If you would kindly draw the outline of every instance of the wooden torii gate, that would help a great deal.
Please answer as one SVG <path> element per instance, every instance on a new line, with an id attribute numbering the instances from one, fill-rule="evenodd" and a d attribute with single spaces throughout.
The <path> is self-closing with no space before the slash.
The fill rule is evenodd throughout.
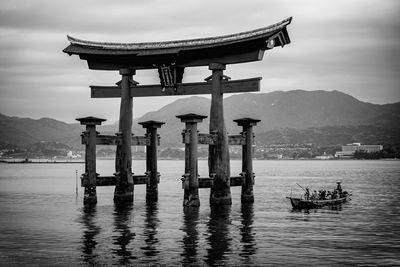
<path id="1" fill-rule="evenodd" d="M 89 69 L 118 71 L 122 78 L 115 86 L 91 86 L 91 98 L 106 98 L 117 97 L 121 98 L 118 139 L 103 136 L 104 142 L 109 143 L 111 139 L 117 145 L 116 172 L 114 200 L 118 202 L 132 202 L 134 181 L 131 168 L 132 161 L 131 148 L 132 143 L 133 97 L 140 97 L 176 95 L 211 94 L 210 126 L 208 131 L 216 137 L 216 142 L 209 145 L 209 173 L 212 174 L 213 182 L 211 186 L 210 204 L 220 205 L 231 204 L 230 179 L 230 169 L 228 143 L 223 111 L 223 93 L 230 93 L 260 91 L 260 78 L 255 78 L 239 80 L 232 80 L 223 74 L 227 64 L 243 63 L 262 60 L 264 52 L 277 46 L 283 46 L 290 43 L 290 39 L 286 27 L 291 23 L 292 17 L 270 26 L 246 32 L 216 37 L 162 42 L 136 43 L 120 43 L 98 42 L 82 40 L 68 36 L 70 45 L 62 51 L 70 55 L 79 55 L 80 59 L 87 61 Z M 205 82 L 191 83 L 182 83 L 185 67 L 207 66 L 211 72 L 211 76 L 207 78 Z M 136 71 L 142 69 L 157 69 L 160 77 L 160 84 L 152 85 L 140 85 L 132 79 Z M 84 202 L 96 202 L 96 174 L 92 164 L 87 164 L 91 169 L 92 175 L 86 174 L 88 180 L 82 182 L 85 188 L 85 195 Z M 94 131 L 95 125 L 101 124 L 102 120 L 95 118 L 80 118 L 80 123 L 87 125 L 87 132 Z M 156 122 L 152 127 L 145 123 L 149 128 L 160 127 L 162 123 Z M 94 138 L 86 137 L 93 143 L 102 143 Z M 154 195 L 147 200 L 157 200 Z M 247 123 L 240 121 L 243 126 Z M 191 205 L 189 200 L 187 205 Z"/>

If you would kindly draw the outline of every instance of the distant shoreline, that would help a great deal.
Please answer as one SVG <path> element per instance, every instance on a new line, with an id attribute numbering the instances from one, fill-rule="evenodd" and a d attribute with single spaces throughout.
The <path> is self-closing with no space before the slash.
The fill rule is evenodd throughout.
<path id="1" fill-rule="evenodd" d="M 56 161 L 41 161 L 23 160 L 0 160 L 0 163 L 13 164 L 83 164 L 86 162 L 82 161 L 60 161 L 62 160 Z"/>
<path id="2" fill-rule="evenodd" d="M 0 159 L 0 163 L 11 164 L 83 164 L 86 162 L 82 161 L 71 161 L 63 160 L 43 161 L 34 160 L 12 159 Z M 315 161 L 342 161 L 346 160 L 355 161 L 376 160 L 383 161 L 400 161 L 400 159 L 398 158 L 393 158 L 371 159 L 315 159 L 309 158 L 311 159 L 254 159 L 252 160 L 261 161 L 302 161 L 306 160 Z M 173 160 L 179 160 L 184 161 L 184 159 L 174 158 L 159 158 L 159 160 L 166 160 L 164 161 Z M 116 160 L 113 158 L 99 158 L 96 160 Z M 231 159 L 231 161 L 238 161 L 241 159 Z M 139 159 L 133 159 L 134 161 L 137 160 L 146 160 L 141 158 Z M 208 160 L 202 158 L 198 160 Z"/>

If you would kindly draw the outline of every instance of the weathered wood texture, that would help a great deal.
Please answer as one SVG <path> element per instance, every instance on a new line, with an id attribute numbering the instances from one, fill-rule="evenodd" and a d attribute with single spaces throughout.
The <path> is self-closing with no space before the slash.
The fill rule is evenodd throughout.
<path id="1" fill-rule="evenodd" d="M 96 136 L 97 134 L 96 129 L 96 125 L 99 125 L 106 120 L 93 117 L 87 117 L 83 118 L 77 118 L 81 125 L 86 125 L 86 131 L 82 133 L 82 138 L 86 140 L 85 147 L 85 172 L 82 176 L 82 180 L 84 184 L 84 196 L 83 200 L 85 204 L 92 204 L 97 203 L 96 180 L 97 180 L 96 165 Z"/>
<path id="2" fill-rule="evenodd" d="M 216 145 L 217 143 L 218 138 L 216 134 L 212 134 L 198 133 L 198 144 L 207 145 Z M 246 139 L 241 135 L 228 135 L 228 144 L 231 145 L 243 145 L 246 143 Z M 190 143 L 190 140 L 189 135 L 183 135 L 183 143 L 188 144 Z"/>
<path id="3" fill-rule="evenodd" d="M 188 164 L 189 170 L 184 172 L 189 172 L 189 183 L 187 187 L 185 186 L 184 202 L 184 206 L 199 206 L 200 202 L 198 192 L 198 160 L 197 162 L 198 154 L 198 143 L 197 138 L 198 140 L 197 129 L 197 123 L 186 123 L 186 128 L 189 133 L 190 138 L 189 151 L 189 166 Z"/>
<path id="4" fill-rule="evenodd" d="M 146 186 L 146 202 L 154 202 L 158 201 L 158 192 L 159 174 L 157 168 L 157 149 L 158 139 L 157 128 L 160 128 L 165 122 L 151 121 L 139 122 L 146 130 L 146 136 L 150 141 L 146 147 L 146 172 L 149 177 Z"/>
<path id="5" fill-rule="evenodd" d="M 157 128 L 146 128 L 147 134 L 150 138 L 150 144 L 146 148 L 146 169 L 150 177 L 148 182 L 146 185 L 146 202 L 158 201 L 158 181 L 159 177 L 157 169 Z"/>
<path id="6" fill-rule="evenodd" d="M 198 180 L 199 184 L 199 188 L 211 188 L 213 183 L 213 178 L 205 177 L 199 177 Z"/>
<path id="7" fill-rule="evenodd" d="M 213 184 L 210 191 L 210 205 L 228 205 L 232 204 L 230 186 L 230 162 L 228 140 L 224 118 L 223 109 L 223 94 L 221 90 L 221 81 L 225 67 L 223 64 L 210 64 L 209 69 L 212 70 L 212 94 L 210 114 L 210 125 L 209 127 L 210 133 L 217 135 L 217 145 L 209 145 L 209 156 L 208 161 L 210 177 L 214 178 Z"/>
<path id="8" fill-rule="evenodd" d="M 184 191 L 184 195 L 183 206 L 200 206 L 200 202 L 198 190 L 199 186 L 198 175 L 198 138 L 199 136 L 197 128 L 197 123 L 201 122 L 206 116 L 195 114 L 185 114 L 185 115 L 176 116 L 181 119 L 181 121 L 185 123 L 185 129 L 182 134 L 183 136 L 183 141 L 185 144 L 185 173 L 182 180 L 183 184 Z"/>
<path id="9" fill-rule="evenodd" d="M 254 203 L 254 196 L 253 189 L 254 179 L 252 161 L 252 155 L 253 155 L 252 151 L 253 137 L 252 126 L 243 126 L 243 134 L 246 139 L 246 143 L 242 147 L 242 171 L 245 175 L 245 180 L 241 192 L 241 203 Z"/>
<path id="10" fill-rule="evenodd" d="M 130 91 L 132 76 L 134 72 L 128 69 L 121 69 L 120 74 L 122 75 L 121 86 L 121 99 L 120 110 L 119 129 L 121 136 L 122 144 L 117 146 L 116 167 L 116 171 L 120 178 L 117 182 L 114 193 L 114 202 L 133 202 L 134 185 L 132 175 L 132 153 L 131 155 L 132 135 L 131 131 L 133 115 L 133 102 Z"/>
<path id="11" fill-rule="evenodd" d="M 119 145 L 119 147 L 122 143 L 122 139 L 120 135 L 101 135 L 97 134 L 96 137 L 96 145 Z M 150 144 L 150 138 L 147 136 L 138 136 L 132 135 L 131 138 L 131 145 L 134 146 L 149 146 Z M 87 144 L 88 140 L 87 136 L 83 135 L 82 136 L 82 144 Z"/>
<path id="12" fill-rule="evenodd" d="M 202 82 L 198 83 L 181 83 L 177 84 L 177 89 L 175 92 L 163 91 L 159 84 L 153 85 L 132 86 L 130 90 L 130 95 L 133 97 L 146 97 L 155 96 L 178 95 L 211 94 L 212 88 L 212 82 Z M 261 77 L 247 79 L 226 81 L 221 81 L 221 93 L 227 93 L 250 92 L 260 91 L 260 81 Z M 91 98 L 117 98 L 121 97 L 121 86 L 90 86 L 91 90 Z"/>
<path id="13" fill-rule="evenodd" d="M 86 128 L 87 129 L 84 135 L 88 138 L 88 141 L 86 145 L 85 153 L 86 157 L 85 164 L 86 169 L 85 172 L 87 174 L 88 180 L 88 186 L 95 186 L 96 182 L 96 131 L 95 126 L 89 125 L 87 125 Z"/>
<path id="14" fill-rule="evenodd" d="M 197 140 L 198 144 L 205 144 L 207 145 L 212 144 L 216 144 L 217 142 L 217 135 L 213 134 L 198 133 L 197 136 Z M 190 140 L 189 135 L 183 135 L 183 143 L 188 144 L 190 144 Z"/>
<path id="15" fill-rule="evenodd" d="M 199 179 L 198 177 L 199 187 L 200 188 L 212 188 L 213 184 L 213 178 L 205 177 L 200 177 Z M 244 177 L 242 176 L 233 176 L 231 177 L 230 178 L 230 186 L 242 186 L 244 182 Z"/>
<path id="16" fill-rule="evenodd" d="M 243 127 L 242 134 L 246 141 L 242 147 L 242 173 L 244 176 L 244 181 L 241 192 L 241 203 L 254 203 L 254 194 L 253 189 L 254 181 L 254 177 L 252 161 L 253 151 L 253 147 L 252 147 L 254 139 L 253 128 L 260 120 L 253 119 L 249 118 L 242 118 L 244 119 L 233 120 L 238 123 L 238 125 Z"/>
<path id="17" fill-rule="evenodd" d="M 117 181 L 119 177 L 115 176 L 97 176 L 96 185 L 97 186 L 113 186 L 117 185 Z M 143 175 L 132 175 L 133 181 L 135 185 L 146 184 L 148 183 L 149 177 L 149 176 L 145 174 Z M 81 186 L 85 186 L 85 182 L 82 178 L 81 185 Z"/>
<path id="18" fill-rule="evenodd" d="M 228 138 L 228 144 L 231 145 L 245 145 L 246 143 L 246 139 L 241 135 L 229 135 Z"/>
<path id="19" fill-rule="evenodd" d="M 85 187 L 84 192 L 84 203 L 97 203 L 96 180 L 96 175 L 97 177 L 96 170 L 96 130 L 94 125 L 86 125 L 86 131 L 84 135 L 89 139 L 85 147 L 85 172 L 84 176 L 88 183 Z"/>

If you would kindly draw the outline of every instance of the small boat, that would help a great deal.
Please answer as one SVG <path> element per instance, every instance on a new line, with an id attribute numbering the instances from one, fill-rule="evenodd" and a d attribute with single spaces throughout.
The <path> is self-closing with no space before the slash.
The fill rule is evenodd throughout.
<path id="1" fill-rule="evenodd" d="M 290 197 L 285 197 L 290 200 L 291 204 L 294 210 L 295 209 L 306 209 L 319 208 L 325 206 L 331 206 L 336 205 L 347 202 L 347 201 L 351 200 L 350 195 L 351 194 L 347 194 L 339 198 L 322 200 L 314 199 L 306 200 L 306 199 Z"/>
<path id="2" fill-rule="evenodd" d="M 334 191 L 334 197 L 330 198 L 325 198 L 325 193 L 320 199 L 320 196 L 310 197 L 310 193 L 308 188 L 304 189 L 303 187 L 298 184 L 297 185 L 303 189 L 306 193 L 305 198 L 285 197 L 290 200 L 293 209 L 309 209 L 318 208 L 326 206 L 333 206 L 341 204 L 351 200 L 351 194 L 346 191 L 342 191 L 341 184 L 340 180 L 337 183 L 337 187 Z"/>

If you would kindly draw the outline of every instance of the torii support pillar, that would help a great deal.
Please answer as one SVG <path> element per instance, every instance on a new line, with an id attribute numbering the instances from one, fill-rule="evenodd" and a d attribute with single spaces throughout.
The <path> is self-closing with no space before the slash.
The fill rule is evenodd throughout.
<path id="1" fill-rule="evenodd" d="M 122 76 L 122 80 L 120 81 L 121 91 L 120 117 L 119 120 L 119 134 L 121 137 L 121 145 L 117 145 L 116 166 L 116 170 L 117 182 L 114 194 L 114 202 L 133 202 L 134 187 L 134 183 L 132 175 L 132 162 L 131 145 L 133 110 L 133 101 L 130 93 L 132 85 L 134 82 L 131 76 L 135 74 L 135 70 L 127 69 L 121 69 L 120 73 Z"/>
<path id="2" fill-rule="evenodd" d="M 146 147 L 146 173 L 148 180 L 146 186 L 146 202 L 158 202 L 158 192 L 159 174 L 157 168 L 157 149 L 158 141 L 157 128 L 161 128 L 162 125 L 166 123 L 162 122 L 156 121 L 149 120 L 151 121 L 139 122 L 140 126 L 141 124 L 146 130 L 146 134 L 149 139 L 150 137 L 150 143 Z"/>
<path id="3" fill-rule="evenodd" d="M 184 195 L 183 206 L 187 206 L 196 207 L 200 206 L 200 202 L 198 188 L 199 190 L 198 169 L 198 136 L 197 123 L 201 122 L 208 116 L 205 116 L 191 113 L 189 114 L 175 116 L 185 123 L 185 129 L 183 132 L 183 137 L 185 145 L 185 173 L 182 178 L 184 190 Z"/>
<path id="4" fill-rule="evenodd" d="M 82 186 L 84 186 L 84 204 L 93 204 L 97 203 L 96 182 L 97 177 L 96 168 L 96 138 L 97 134 L 96 129 L 96 125 L 102 125 L 100 124 L 106 120 L 102 119 L 93 117 L 76 118 L 76 120 L 80 122 L 81 125 L 86 125 L 86 131 L 82 133 L 82 138 L 88 139 L 85 146 L 85 172 L 82 176 Z"/>
<path id="5" fill-rule="evenodd" d="M 210 205 L 228 205 L 232 204 L 230 186 L 230 163 L 228 141 L 223 111 L 223 94 L 221 90 L 221 81 L 223 77 L 223 70 L 225 70 L 225 64 L 213 63 L 209 65 L 209 69 L 212 70 L 212 94 L 210 114 L 210 134 L 216 133 L 217 137 L 217 143 L 209 146 L 209 156 L 208 161 L 210 176 L 213 180 L 213 184 L 211 188 L 210 197 Z"/>
<path id="6" fill-rule="evenodd" d="M 254 178 L 252 160 L 253 152 L 252 148 L 253 140 L 253 128 L 260 120 L 248 118 L 243 118 L 241 119 L 234 120 L 238 125 L 243 127 L 242 135 L 245 139 L 245 143 L 242 147 L 242 173 L 244 176 L 244 181 L 242 185 L 241 198 L 241 203 L 254 203 L 254 194 L 253 192 Z"/>

